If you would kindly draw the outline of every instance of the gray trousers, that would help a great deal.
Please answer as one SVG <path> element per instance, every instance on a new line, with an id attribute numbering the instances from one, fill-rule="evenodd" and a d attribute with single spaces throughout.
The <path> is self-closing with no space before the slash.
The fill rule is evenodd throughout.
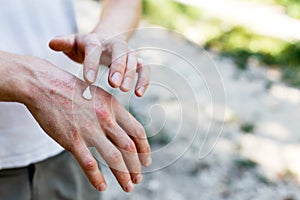
<path id="1" fill-rule="evenodd" d="M 77 162 L 69 152 L 64 152 L 56 156 L 41 162 L 33 164 L 27 167 L 14 169 L 8 169 L 0 170 L 0 199 L 3 200 L 97 200 L 101 199 L 101 193 L 94 189 L 92 185 L 88 181 Z"/>

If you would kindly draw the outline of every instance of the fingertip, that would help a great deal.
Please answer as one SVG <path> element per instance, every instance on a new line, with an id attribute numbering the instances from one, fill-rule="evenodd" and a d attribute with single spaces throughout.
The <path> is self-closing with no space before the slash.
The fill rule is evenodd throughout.
<path id="1" fill-rule="evenodd" d="M 90 69 L 85 73 L 85 79 L 88 83 L 93 84 L 96 80 L 96 72 L 94 70 Z"/>
<path id="2" fill-rule="evenodd" d="M 56 48 L 55 49 L 56 45 L 56 38 L 52 39 L 51 39 L 48 44 L 51 49 L 55 50 Z"/>
<path id="3" fill-rule="evenodd" d="M 152 158 L 153 157 L 149 156 L 144 160 L 143 165 L 146 167 L 150 166 L 152 163 Z"/>
<path id="4" fill-rule="evenodd" d="M 132 85 L 132 79 L 128 77 L 125 77 L 120 87 L 120 88 L 123 92 L 127 92 L 131 89 Z"/>
<path id="5" fill-rule="evenodd" d="M 61 36 L 57 36 L 53 38 L 49 41 L 52 42 L 54 42 L 62 40 L 64 41 L 65 39 L 65 37 Z"/>
<path id="6" fill-rule="evenodd" d="M 122 74 L 119 72 L 116 72 L 112 73 L 112 74 L 109 79 L 110 85 L 115 88 L 119 87 L 121 84 L 122 78 Z"/>
<path id="7" fill-rule="evenodd" d="M 136 177 L 135 176 L 133 180 L 134 184 L 138 184 L 142 182 L 143 176 L 140 174 L 139 173 Z"/>
<path id="8" fill-rule="evenodd" d="M 144 66 L 145 64 L 144 60 L 142 58 L 138 57 L 137 58 L 137 65 L 140 66 Z"/>
<path id="9" fill-rule="evenodd" d="M 134 186 L 131 180 L 127 183 L 127 184 L 124 189 L 125 192 L 129 192 L 133 191 L 134 187 Z"/>
<path id="10" fill-rule="evenodd" d="M 103 184 L 102 182 L 98 188 L 98 191 L 102 191 L 101 192 L 105 191 L 107 187 L 106 183 L 103 182 Z"/>
<path id="11" fill-rule="evenodd" d="M 91 184 L 93 185 L 95 189 L 100 190 L 105 190 L 106 188 L 106 183 L 102 173 L 101 172 L 98 166 L 98 164 L 97 162 L 91 153 L 85 145 L 76 145 L 76 148 L 73 148 L 72 153 L 75 158 L 81 167 L 86 176 Z M 105 184 L 105 188 L 104 186 Z"/>
<path id="12" fill-rule="evenodd" d="M 153 162 L 152 159 L 151 152 L 147 152 L 149 151 L 142 153 L 139 154 L 139 158 L 141 163 L 144 167 L 149 167 L 152 163 Z"/>
<path id="13" fill-rule="evenodd" d="M 58 36 L 60 37 L 56 37 L 50 40 L 49 44 L 48 44 L 51 49 L 57 51 L 61 51 L 68 50 L 72 45 L 72 43 L 69 38 L 65 37 L 64 37 Z"/>
<path id="14" fill-rule="evenodd" d="M 107 185 L 102 173 L 101 173 L 99 169 L 97 169 L 97 172 L 90 172 L 90 174 L 87 174 L 88 177 L 91 183 L 94 187 L 96 190 L 101 191 L 105 191 L 107 187 Z"/>
<path id="15" fill-rule="evenodd" d="M 135 93 L 138 97 L 142 97 L 145 91 L 145 87 L 144 86 L 140 86 L 142 87 L 137 88 L 135 92 Z"/>

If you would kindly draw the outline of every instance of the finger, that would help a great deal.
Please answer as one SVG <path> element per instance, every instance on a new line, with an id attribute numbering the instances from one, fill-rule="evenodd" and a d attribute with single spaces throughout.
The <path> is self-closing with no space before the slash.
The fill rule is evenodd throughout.
<path id="1" fill-rule="evenodd" d="M 98 73 L 102 51 L 102 46 L 100 42 L 96 37 L 90 36 L 85 42 L 86 44 L 84 48 L 85 54 L 84 63 L 83 61 L 84 69 L 84 77 L 87 82 L 91 84 L 93 84 L 96 80 L 97 75 Z"/>
<path id="2" fill-rule="evenodd" d="M 129 192 L 133 191 L 134 187 L 134 186 L 131 179 L 130 175 L 127 173 L 125 173 L 121 171 L 117 170 L 113 168 L 110 168 L 115 177 L 116 177 L 119 184 L 125 192 Z"/>
<path id="3" fill-rule="evenodd" d="M 132 52 L 128 53 L 126 69 L 125 71 L 124 78 L 120 87 L 121 90 L 125 92 L 129 91 L 131 88 L 135 77 L 137 66 L 137 56 L 136 52 Z"/>
<path id="4" fill-rule="evenodd" d="M 120 86 L 122 82 L 127 60 L 127 54 L 128 48 L 126 43 L 124 42 L 115 42 L 112 46 L 112 62 L 110 67 L 109 82 L 112 87 L 116 88 Z"/>
<path id="5" fill-rule="evenodd" d="M 78 46 L 77 40 L 81 40 L 79 39 L 83 36 L 78 34 L 74 35 L 75 34 L 66 36 L 58 37 L 57 37 L 53 39 L 49 42 L 49 47 L 54 50 L 57 51 L 61 51 L 74 61 L 80 63 L 82 63 L 84 59 L 84 54 L 82 49 L 81 51 L 81 47 Z"/>
<path id="6" fill-rule="evenodd" d="M 117 107 L 115 111 L 117 123 L 122 127 L 134 142 L 136 146 L 140 161 L 145 166 L 149 166 L 152 162 L 151 153 L 151 149 L 149 144 L 147 138 L 144 128 L 123 106 L 119 105 Z"/>
<path id="7" fill-rule="evenodd" d="M 117 146 L 120 152 L 121 152 L 127 167 L 131 175 L 131 178 L 134 183 L 140 183 L 142 179 L 141 171 L 141 167 L 136 148 L 135 144 L 132 140 L 122 128 L 116 123 L 111 123 L 111 125 L 106 126 L 104 129 L 105 133 L 106 131 L 107 136 L 110 140 L 113 143 Z"/>
<path id="8" fill-rule="evenodd" d="M 149 65 L 146 65 L 144 64 L 140 61 L 137 66 L 138 79 L 137 82 L 135 89 L 135 94 L 140 97 L 144 94 L 150 82 L 151 69 Z"/>
<path id="9" fill-rule="evenodd" d="M 104 191 L 106 189 L 107 185 L 103 176 L 99 169 L 98 165 L 95 159 L 92 155 L 90 151 L 88 150 L 87 146 L 83 144 L 75 145 L 71 152 L 80 165 L 82 169 L 88 178 L 90 182 L 96 189 L 100 191 Z"/>
<path id="10" fill-rule="evenodd" d="M 127 169 L 121 153 L 109 140 L 104 138 L 103 142 L 101 142 L 101 145 L 95 138 L 94 145 L 99 153 L 106 162 L 110 168 L 112 172 L 116 178 L 118 182 L 123 189 L 124 191 L 129 192 L 133 190 L 134 188 L 133 184 L 131 180 L 131 177 Z"/>
<path id="11" fill-rule="evenodd" d="M 75 35 L 70 35 L 66 36 L 63 36 L 57 37 L 53 39 L 49 42 L 49 46 L 52 50 L 57 51 L 62 51 L 67 54 L 68 53 L 72 51 L 75 41 Z"/>

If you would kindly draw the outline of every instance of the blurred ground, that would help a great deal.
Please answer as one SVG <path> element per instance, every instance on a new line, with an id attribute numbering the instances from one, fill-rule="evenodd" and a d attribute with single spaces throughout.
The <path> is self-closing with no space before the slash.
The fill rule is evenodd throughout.
<path id="1" fill-rule="evenodd" d="M 130 199 L 153 200 L 209 199 L 220 200 L 224 199 L 237 200 L 251 199 L 266 200 L 292 200 L 300 199 L 300 144 L 299 124 L 300 114 L 300 90 L 285 86 L 280 80 L 280 72 L 275 70 L 262 68 L 255 62 L 250 63 L 249 69 L 245 71 L 239 71 L 231 60 L 222 58 L 212 53 L 207 53 L 197 46 L 187 41 L 178 34 L 155 28 L 138 30 L 131 42 L 132 48 L 141 48 L 140 55 L 144 58 L 146 63 L 152 65 L 152 83 L 144 98 L 139 99 L 130 94 L 125 94 L 107 87 L 106 79 L 102 80 L 100 84 L 115 95 L 141 122 L 146 128 L 154 153 L 153 166 L 145 171 L 143 183 L 137 186 L 134 192 L 130 194 L 124 194 L 107 168 L 102 167 L 108 182 L 108 189 L 104 194 L 104 199 Z M 85 32 L 91 30 L 99 15 L 99 6 L 95 1 L 81 0 L 75 0 L 80 30 Z M 141 26 L 150 26 L 144 22 Z"/>

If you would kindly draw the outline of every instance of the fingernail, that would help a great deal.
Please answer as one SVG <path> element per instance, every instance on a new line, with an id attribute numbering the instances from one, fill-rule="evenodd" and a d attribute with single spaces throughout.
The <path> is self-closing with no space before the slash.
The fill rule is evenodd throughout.
<path id="1" fill-rule="evenodd" d="M 139 88 L 138 89 L 137 91 L 139 95 L 143 95 L 144 90 L 144 86 L 143 86 Z"/>
<path id="2" fill-rule="evenodd" d="M 134 185 L 133 185 L 132 181 L 129 181 L 126 186 L 125 190 L 128 192 L 130 192 L 134 189 Z"/>
<path id="3" fill-rule="evenodd" d="M 144 162 L 145 166 L 147 166 L 151 165 L 152 161 L 152 158 L 150 156 L 145 160 L 145 164 Z"/>
<path id="4" fill-rule="evenodd" d="M 96 75 L 96 74 L 94 70 L 88 70 L 86 73 L 86 77 L 88 81 L 93 83 L 94 81 L 95 83 Z"/>
<path id="5" fill-rule="evenodd" d="M 99 191 L 105 191 L 106 189 L 106 184 L 105 183 L 101 183 L 100 188 L 99 186 Z"/>
<path id="6" fill-rule="evenodd" d="M 134 179 L 134 183 L 137 184 L 141 182 L 143 177 L 140 173 L 139 175 L 137 175 Z"/>
<path id="7" fill-rule="evenodd" d="M 119 86 L 121 83 L 121 73 L 117 72 L 113 73 L 113 75 L 111 77 L 112 82 L 117 86 Z"/>
<path id="8" fill-rule="evenodd" d="M 132 82 L 130 78 L 126 77 L 123 81 L 122 83 L 122 87 L 127 90 L 129 90 L 131 88 L 132 84 Z"/>

